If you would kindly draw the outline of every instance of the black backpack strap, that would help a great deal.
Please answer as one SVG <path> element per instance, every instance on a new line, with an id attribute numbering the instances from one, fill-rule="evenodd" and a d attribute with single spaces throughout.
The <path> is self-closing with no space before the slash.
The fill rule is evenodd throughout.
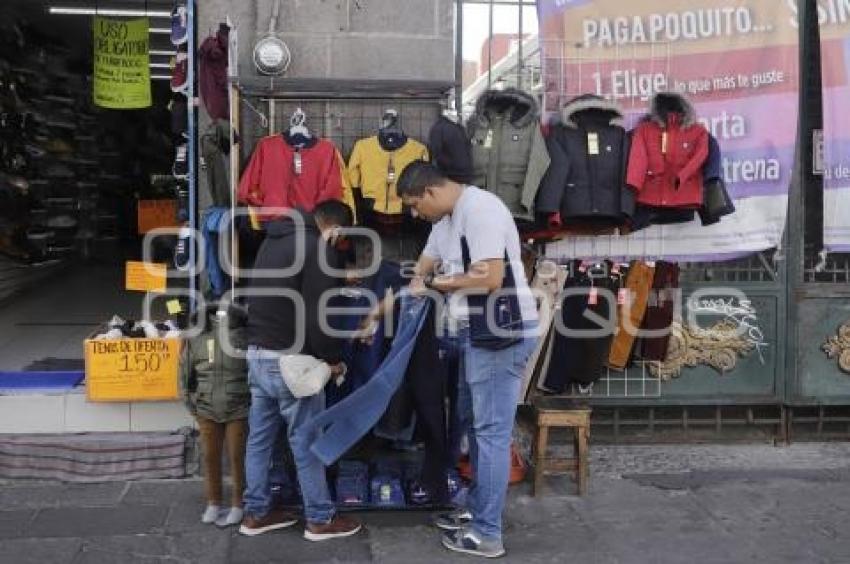
<path id="1" fill-rule="evenodd" d="M 515 287 L 515 279 L 513 275 L 513 268 L 506 248 L 504 256 L 505 266 L 505 279 L 502 287 Z M 460 240 L 461 246 L 463 267 L 465 273 L 468 273 L 471 265 L 471 257 L 467 241 L 465 236 L 461 236 Z"/>

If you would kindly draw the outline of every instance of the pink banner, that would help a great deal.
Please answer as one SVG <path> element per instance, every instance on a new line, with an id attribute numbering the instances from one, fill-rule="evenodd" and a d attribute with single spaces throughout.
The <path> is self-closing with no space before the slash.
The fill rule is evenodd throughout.
<path id="1" fill-rule="evenodd" d="M 620 103 L 631 125 L 647 112 L 652 94 L 663 90 L 685 93 L 695 105 L 701 122 L 713 133 L 722 147 L 724 177 L 738 211 L 708 228 L 698 223 L 655 227 L 624 237 L 577 238 L 552 245 L 553 254 L 581 256 L 606 254 L 628 257 L 655 257 L 690 256 L 697 260 L 709 260 L 776 247 L 780 243 L 787 215 L 787 197 L 793 170 L 798 118 L 798 17 L 795 3 L 770 0 L 745 0 L 734 6 L 715 0 L 650 0 L 642 2 L 623 2 L 619 0 L 538 0 L 543 66 L 545 112 L 555 114 L 564 102 L 583 93 L 595 93 Z M 829 82 L 846 83 L 844 65 L 830 70 Z"/>

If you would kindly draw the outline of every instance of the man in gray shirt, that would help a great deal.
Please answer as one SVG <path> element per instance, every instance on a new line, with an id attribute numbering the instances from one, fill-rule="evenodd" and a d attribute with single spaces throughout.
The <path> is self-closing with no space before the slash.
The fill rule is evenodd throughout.
<path id="1" fill-rule="evenodd" d="M 433 227 L 425 249 L 418 261 L 411 289 L 415 292 L 430 289 L 449 295 L 449 313 L 460 328 L 458 332 L 464 366 L 458 399 L 459 409 L 471 410 L 470 451 L 475 475 L 466 508 L 436 518 L 436 525 L 444 530 L 443 545 L 450 550 L 487 557 L 504 555 L 502 540 L 502 516 L 508 487 L 512 433 L 524 367 L 537 341 L 537 310 L 522 264 L 519 234 L 509 210 L 497 196 L 473 186 L 464 186 L 448 179 L 431 164 L 419 161 L 405 168 L 396 187 L 399 195 L 414 215 L 430 221 Z M 520 337 L 499 348 L 483 346 L 470 333 L 469 318 L 473 313 L 466 301 L 474 294 L 491 296 L 504 287 L 507 269 L 511 270 L 517 305 L 522 319 Z M 466 258 L 462 247 L 462 239 L 466 246 Z"/>

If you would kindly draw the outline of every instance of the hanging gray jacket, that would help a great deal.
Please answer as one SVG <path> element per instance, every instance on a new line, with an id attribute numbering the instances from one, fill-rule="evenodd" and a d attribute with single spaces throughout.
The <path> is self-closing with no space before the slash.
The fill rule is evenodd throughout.
<path id="1" fill-rule="evenodd" d="M 227 316 L 211 315 L 206 330 L 198 336 L 185 342 L 181 357 L 181 385 L 186 406 L 192 414 L 221 423 L 247 418 L 250 404 L 250 392 L 247 379 L 247 365 L 243 355 L 246 347 L 244 321 L 235 308 L 231 308 Z M 223 344 L 224 333 L 229 333 L 230 346 L 240 353 L 235 356 L 229 356 Z"/>
<path id="2" fill-rule="evenodd" d="M 517 219 L 534 220 L 534 202 L 542 180 L 550 164 L 550 159 L 540 127 L 538 104 L 531 95 L 514 88 L 502 90 L 490 90 L 481 95 L 477 102 L 475 112 L 468 122 L 468 129 L 472 145 L 473 167 L 473 179 L 472 183 L 499 196 Z"/>
<path id="3" fill-rule="evenodd" d="M 229 170 L 230 134 L 229 122 L 222 120 L 215 120 L 200 138 L 200 145 L 203 167 L 206 172 L 206 180 L 212 207 L 230 207 L 231 203 L 230 175 Z"/>

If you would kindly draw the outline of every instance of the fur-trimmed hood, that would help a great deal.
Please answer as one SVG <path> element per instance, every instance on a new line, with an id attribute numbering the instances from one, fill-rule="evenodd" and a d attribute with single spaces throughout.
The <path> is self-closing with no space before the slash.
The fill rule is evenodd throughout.
<path id="1" fill-rule="evenodd" d="M 577 128 L 579 119 L 578 113 L 589 111 L 597 112 L 608 118 L 607 123 L 611 125 L 623 126 L 623 115 L 622 111 L 618 105 L 599 96 L 594 94 L 585 94 L 572 99 L 565 103 L 561 110 L 561 119 L 563 124 L 568 127 Z"/>
<path id="2" fill-rule="evenodd" d="M 681 126 L 686 128 L 697 123 L 697 118 L 695 109 L 688 99 L 683 95 L 677 92 L 660 92 L 653 96 L 650 106 L 650 112 L 647 117 L 658 124 L 663 127 L 667 125 L 667 116 L 671 113 L 676 113 L 681 115 Z"/>
<path id="3" fill-rule="evenodd" d="M 507 88 L 503 90 L 489 90 L 483 93 L 477 100 L 473 122 L 485 127 L 489 126 L 492 114 L 500 114 L 510 110 L 510 121 L 516 128 L 523 128 L 539 118 L 539 110 L 537 102 L 533 96 L 516 88 Z"/>

